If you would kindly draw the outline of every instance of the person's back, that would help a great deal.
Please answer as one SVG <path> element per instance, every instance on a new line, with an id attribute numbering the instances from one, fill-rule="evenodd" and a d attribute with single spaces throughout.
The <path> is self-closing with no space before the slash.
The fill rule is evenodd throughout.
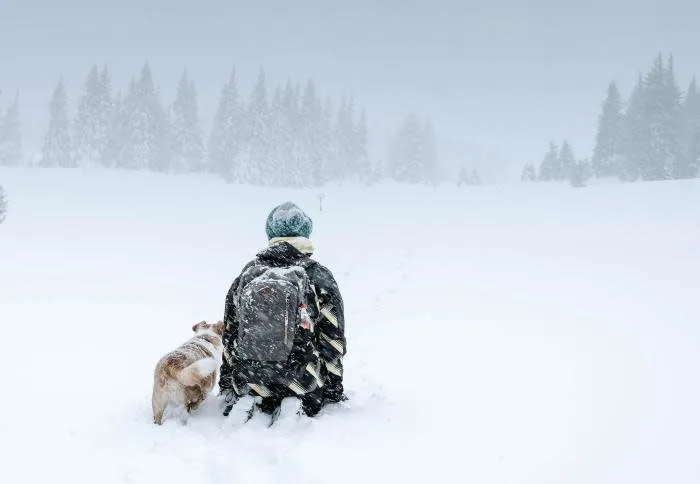
<path id="1" fill-rule="evenodd" d="M 343 300 L 331 271 L 312 259 L 313 247 L 309 239 L 312 228 L 312 221 L 297 205 L 285 203 L 272 210 L 265 225 L 270 245 L 258 254 L 254 260 L 247 264 L 232 285 L 227 295 L 224 320 L 226 324 L 224 361 L 221 368 L 219 386 L 227 405 L 226 414 L 241 395 L 251 395 L 262 398 L 260 409 L 270 413 L 280 405 L 282 398 L 289 396 L 299 396 L 305 415 L 314 416 L 325 403 L 344 401 L 342 359 L 346 352 L 344 332 L 344 315 Z"/>

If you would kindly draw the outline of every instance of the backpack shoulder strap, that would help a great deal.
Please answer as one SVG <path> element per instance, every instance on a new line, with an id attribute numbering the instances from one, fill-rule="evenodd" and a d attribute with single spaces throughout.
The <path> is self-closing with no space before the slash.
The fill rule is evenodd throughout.
<path id="1" fill-rule="evenodd" d="M 313 266 L 317 264 L 317 262 L 309 257 L 306 257 L 296 262 L 296 266 L 302 267 L 308 276 L 308 269 Z M 320 300 L 314 283 L 309 276 L 309 284 L 314 296 L 314 301 L 317 309 L 320 315 L 321 305 Z"/>
<path id="2" fill-rule="evenodd" d="M 295 266 L 296 265 L 297 265 L 305 269 L 306 270 L 317 263 L 317 262 L 309 257 L 306 257 L 296 262 Z"/>

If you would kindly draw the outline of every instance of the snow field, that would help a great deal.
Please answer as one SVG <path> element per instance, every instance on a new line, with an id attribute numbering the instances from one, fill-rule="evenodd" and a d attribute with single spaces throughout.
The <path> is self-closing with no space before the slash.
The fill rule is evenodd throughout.
<path id="1" fill-rule="evenodd" d="M 8 457 L 1 472 L 11 482 L 161 482 L 206 483 L 420 482 L 425 481 L 499 483 L 696 483 L 700 478 L 700 391 L 696 382 L 700 359 L 700 185 L 697 181 L 619 185 L 602 184 L 579 190 L 557 185 L 417 188 L 388 185 L 293 191 L 227 185 L 211 178 L 96 171 L 1 170 L 0 178 L 10 204 L 7 220 L 0 227 L 0 318 L 6 337 L 0 356 L 5 396 L 0 401 L 0 452 Z M 345 297 L 349 354 L 345 362 L 349 403 L 327 408 L 318 419 L 298 418 L 289 400 L 277 425 L 269 429 L 259 417 L 243 426 L 239 407 L 225 420 L 212 397 L 185 427 L 171 422 L 159 428 L 151 424 L 150 401 L 153 368 L 159 357 L 188 338 L 196 321 L 221 319 L 227 287 L 248 259 L 265 243 L 264 224 L 269 208 L 291 198 L 313 217 L 316 258 L 333 270 Z M 324 211 L 319 213 L 317 195 L 325 192 Z"/>

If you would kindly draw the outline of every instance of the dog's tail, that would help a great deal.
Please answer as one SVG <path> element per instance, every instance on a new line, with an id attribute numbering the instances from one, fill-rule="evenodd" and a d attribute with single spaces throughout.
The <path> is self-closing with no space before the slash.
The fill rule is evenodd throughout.
<path id="1" fill-rule="evenodd" d="M 176 376 L 177 380 L 185 386 L 194 386 L 198 384 L 205 378 L 217 371 L 219 364 L 214 358 L 205 358 L 195 362 L 181 370 Z"/>

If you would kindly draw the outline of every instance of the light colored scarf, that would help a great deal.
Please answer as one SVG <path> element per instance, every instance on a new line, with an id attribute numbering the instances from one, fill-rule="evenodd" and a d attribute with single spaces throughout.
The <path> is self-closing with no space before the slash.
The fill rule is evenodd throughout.
<path id="1" fill-rule="evenodd" d="M 308 238 L 302 237 L 276 237 L 269 240 L 269 247 L 279 243 L 286 242 L 293 246 L 301 253 L 309 256 L 313 254 L 314 250 L 313 244 Z"/>

